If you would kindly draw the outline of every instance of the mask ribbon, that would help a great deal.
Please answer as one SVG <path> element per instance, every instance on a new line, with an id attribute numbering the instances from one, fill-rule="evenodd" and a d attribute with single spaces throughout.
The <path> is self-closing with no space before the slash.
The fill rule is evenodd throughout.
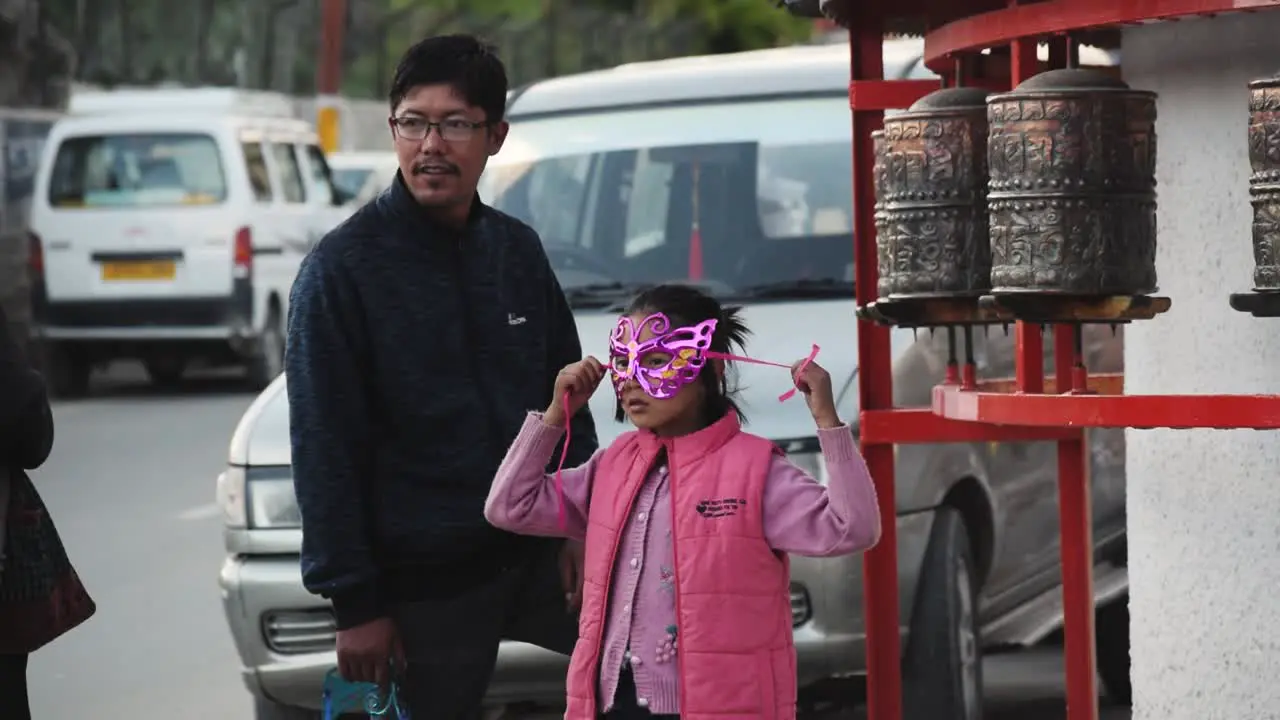
<path id="1" fill-rule="evenodd" d="M 567 527 L 567 505 L 563 488 L 562 473 L 571 439 L 570 394 L 566 392 L 562 395 L 561 400 L 565 418 L 564 433 L 564 440 L 559 461 L 555 475 L 555 488 L 559 502 L 558 509 L 558 525 L 562 531 Z M 708 358 L 790 369 L 792 365 L 713 351 L 704 351 L 703 355 Z M 820 350 L 819 345 L 813 344 L 810 352 L 797 368 L 796 375 L 800 374 L 815 360 Z M 778 402 L 784 402 L 792 398 L 799 388 L 794 387 L 778 397 Z"/>

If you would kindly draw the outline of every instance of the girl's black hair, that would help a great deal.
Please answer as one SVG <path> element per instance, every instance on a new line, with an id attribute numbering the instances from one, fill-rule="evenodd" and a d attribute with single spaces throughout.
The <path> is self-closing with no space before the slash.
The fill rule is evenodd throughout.
<path id="1" fill-rule="evenodd" d="M 718 322 L 711 341 L 710 351 L 729 354 L 742 354 L 750 331 L 741 320 L 741 307 L 723 307 L 719 301 L 696 287 L 674 283 L 654 286 L 643 291 L 634 298 L 623 313 L 627 315 L 645 315 L 661 312 L 669 318 L 673 327 L 692 326 L 714 317 Z M 736 391 L 729 388 L 727 367 L 724 376 L 717 375 L 709 362 L 701 371 L 699 379 L 706 391 L 705 416 L 704 421 L 709 424 L 719 419 L 731 409 L 741 417 L 743 413 L 733 398 Z M 625 413 L 619 400 L 614 417 L 619 422 L 624 419 Z"/>

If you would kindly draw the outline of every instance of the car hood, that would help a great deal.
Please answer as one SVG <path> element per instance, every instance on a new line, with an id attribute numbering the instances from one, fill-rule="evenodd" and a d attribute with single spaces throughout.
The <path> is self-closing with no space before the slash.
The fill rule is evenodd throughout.
<path id="1" fill-rule="evenodd" d="M 743 321 L 751 331 L 746 350 L 748 356 L 779 363 L 790 363 L 807 355 L 813 343 L 821 346 L 817 361 L 830 372 L 841 416 L 847 421 L 853 420 L 857 409 L 857 394 L 854 380 L 857 364 L 857 334 L 853 299 L 759 303 L 743 307 Z M 813 436 L 814 425 L 804 400 L 798 396 L 781 403 L 777 397 L 792 387 L 788 372 L 784 368 L 738 363 L 730 376 L 731 388 L 738 388 L 737 401 L 745 416 L 748 431 L 775 441 Z M 290 464 L 289 411 L 283 375 L 260 394 L 241 419 L 231 440 L 230 455 L 231 464 L 261 466 Z M 604 359 L 608 354 L 608 338 L 617 320 L 617 314 L 594 311 L 580 311 L 575 315 L 584 352 Z M 614 420 L 615 398 L 607 382 L 589 401 L 601 445 L 606 445 L 632 426 Z"/>

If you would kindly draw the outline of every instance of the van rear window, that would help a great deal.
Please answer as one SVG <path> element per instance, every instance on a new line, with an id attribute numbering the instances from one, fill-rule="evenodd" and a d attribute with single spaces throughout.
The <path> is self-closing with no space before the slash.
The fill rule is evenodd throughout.
<path id="1" fill-rule="evenodd" d="M 167 133 L 163 134 L 119 134 L 69 137 L 63 140 L 55 157 L 49 190 L 49 204 L 58 209 L 163 207 L 212 205 L 224 202 L 227 194 L 227 185 L 218 146 L 208 134 Z"/>

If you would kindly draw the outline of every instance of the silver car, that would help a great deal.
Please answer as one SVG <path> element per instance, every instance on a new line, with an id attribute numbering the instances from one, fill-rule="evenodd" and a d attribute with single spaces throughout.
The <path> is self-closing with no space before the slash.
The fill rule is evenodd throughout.
<path id="1" fill-rule="evenodd" d="M 857 419 L 855 306 L 852 298 L 851 189 L 847 47 L 811 46 L 641 64 L 540 82 L 512 94 L 512 136 L 482 178 L 481 197 L 536 227 L 573 307 L 585 351 L 603 356 L 620 304 L 640 283 L 694 278 L 710 291 L 743 308 L 753 356 L 790 363 L 819 343 L 819 359 L 835 379 L 842 418 Z M 1054 444 L 904 445 L 898 454 L 896 522 L 908 708 L 931 720 L 981 718 L 981 650 L 1034 643 L 1055 631 L 1062 621 Z M 233 436 L 228 467 L 217 483 L 225 514 L 227 558 L 219 577 L 228 621 L 260 719 L 316 717 L 323 674 L 334 665 L 334 618 L 328 603 L 303 589 L 299 569 L 300 528 L 291 479 L 287 397 L 280 378 L 248 409 Z M 803 700 L 857 697 L 865 670 L 861 561 L 851 558 L 793 560 L 792 606 Z M 1111 430 L 1091 436 L 1097 566 L 1095 584 L 1104 627 L 1120 627 L 1126 597 L 1123 433 Z M 750 430 L 774 440 L 820 480 L 825 475 L 811 420 L 802 401 L 778 402 L 790 381 L 786 371 L 753 365 L 738 368 L 737 383 Z M 521 643 L 504 643 L 489 694 L 492 703 L 563 701 L 566 659 Z M 946 338 L 893 330 L 895 396 L 901 406 L 925 406 L 946 365 Z M 973 354 L 983 377 L 1009 376 L 1013 372 L 1011 342 L 998 329 L 974 341 Z M 1099 658 L 1109 690 L 1121 696 L 1127 683 L 1127 641 L 1119 630 L 1100 637 Z M 886 77 L 926 77 L 919 40 L 886 43 Z M 1091 368 L 1119 370 L 1121 340 L 1105 329 L 1088 333 Z M 613 420 L 613 398 L 603 391 L 591 400 L 601 442 L 608 443 L 626 428 Z"/>

